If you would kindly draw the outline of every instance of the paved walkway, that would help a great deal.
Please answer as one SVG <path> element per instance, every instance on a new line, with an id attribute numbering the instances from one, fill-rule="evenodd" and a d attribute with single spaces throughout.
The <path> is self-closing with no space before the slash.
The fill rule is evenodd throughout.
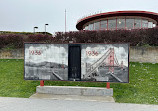
<path id="1" fill-rule="evenodd" d="M 16 98 L 4 97 L 0 97 L 0 111 L 158 111 L 158 105 L 146 105 L 134 104 L 116 103 L 111 103 L 95 101 L 91 101 L 75 100 L 63 100 L 45 99 L 40 99 Z"/>
<path id="2" fill-rule="evenodd" d="M 109 96 L 87 96 L 73 95 L 61 95 L 47 94 L 36 93 L 34 94 L 29 98 L 38 99 L 49 99 L 64 100 L 79 100 L 88 101 L 92 101 L 107 102 L 115 102 L 113 97 Z"/>

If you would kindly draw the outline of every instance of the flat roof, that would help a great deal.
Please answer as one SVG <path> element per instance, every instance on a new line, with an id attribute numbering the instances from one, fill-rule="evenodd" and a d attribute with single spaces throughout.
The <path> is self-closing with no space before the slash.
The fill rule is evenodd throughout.
<path id="1" fill-rule="evenodd" d="M 112 11 L 114 12 L 109 12 L 96 14 L 94 15 L 88 16 L 79 20 L 76 25 L 76 27 L 79 31 L 80 30 L 83 28 L 83 25 L 91 21 L 103 18 L 111 17 L 120 16 L 134 16 L 145 17 L 155 20 L 158 24 L 158 13 L 151 12 L 147 11 Z"/>

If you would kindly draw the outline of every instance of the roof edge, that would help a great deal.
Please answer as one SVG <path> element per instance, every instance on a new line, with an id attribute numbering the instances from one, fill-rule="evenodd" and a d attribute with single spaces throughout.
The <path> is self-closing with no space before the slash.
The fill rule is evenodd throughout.
<path id="1" fill-rule="evenodd" d="M 137 14 L 142 14 L 142 17 L 147 17 L 152 19 L 158 22 L 158 13 L 147 11 L 132 10 L 128 10 L 124 11 L 115 11 L 102 13 L 91 15 L 83 18 L 77 21 L 76 26 L 77 29 L 79 30 L 83 29 L 81 27 L 86 23 L 90 21 L 95 20 L 99 18 L 105 18 L 103 17 L 113 16 L 120 15 L 120 16 L 124 14 L 130 14 L 128 15 Z"/>

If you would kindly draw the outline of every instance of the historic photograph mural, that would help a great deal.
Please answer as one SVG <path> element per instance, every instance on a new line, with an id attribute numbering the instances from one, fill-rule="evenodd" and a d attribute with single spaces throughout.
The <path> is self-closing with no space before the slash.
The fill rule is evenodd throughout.
<path id="1" fill-rule="evenodd" d="M 27 80 L 56 80 L 77 81 L 95 81 L 114 82 L 118 82 L 125 83 L 129 82 L 129 44 L 43 44 L 35 43 L 37 44 L 29 43 L 25 43 L 25 54 L 24 75 L 24 79 Z"/>
<path id="2" fill-rule="evenodd" d="M 68 80 L 68 44 L 36 44 L 26 43 L 25 46 L 25 61 L 24 70 L 25 68 L 24 75 L 24 79 L 27 80 Z"/>
<path id="3" fill-rule="evenodd" d="M 127 44 L 82 44 L 81 56 L 81 79 L 84 81 L 98 81 L 117 82 L 128 82 L 129 80 L 129 70 L 128 66 L 129 54 L 129 45 Z"/>

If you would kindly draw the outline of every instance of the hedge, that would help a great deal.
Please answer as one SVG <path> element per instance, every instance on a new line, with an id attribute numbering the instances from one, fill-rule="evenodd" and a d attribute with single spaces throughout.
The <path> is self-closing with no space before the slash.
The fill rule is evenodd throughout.
<path id="1" fill-rule="evenodd" d="M 73 41 L 75 43 L 130 43 L 131 46 L 140 46 L 145 45 L 158 46 L 158 28 L 153 28 L 151 29 L 144 29 L 126 30 L 119 30 L 97 31 L 83 31 L 67 32 L 68 33 L 61 32 L 57 32 L 55 36 L 55 42 L 64 43 L 69 43 L 69 41 Z"/>
<path id="2" fill-rule="evenodd" d="M 54 43 L 68 43 L 71 41 L 73 41 L 73 43 L 130 43 L 131 46 L 138 46 L 147 45 L 154 46 L 158 46 L 158 28 L 156 27 L 157 28 L 145 29 L 126 30 L 120 30 L 94 31 L 78 31 L 62 32 L 56 32 L 55 35 L 51 36 L 53 35 L 38 33 L 34 34 L 17 33 L 19 34 L 13 33 L 1 33 L 0 36 L 0 49 L 8 47 L 17 48 L 23 48 L 23 43 L 26 42 L 31 42 Z"/>

